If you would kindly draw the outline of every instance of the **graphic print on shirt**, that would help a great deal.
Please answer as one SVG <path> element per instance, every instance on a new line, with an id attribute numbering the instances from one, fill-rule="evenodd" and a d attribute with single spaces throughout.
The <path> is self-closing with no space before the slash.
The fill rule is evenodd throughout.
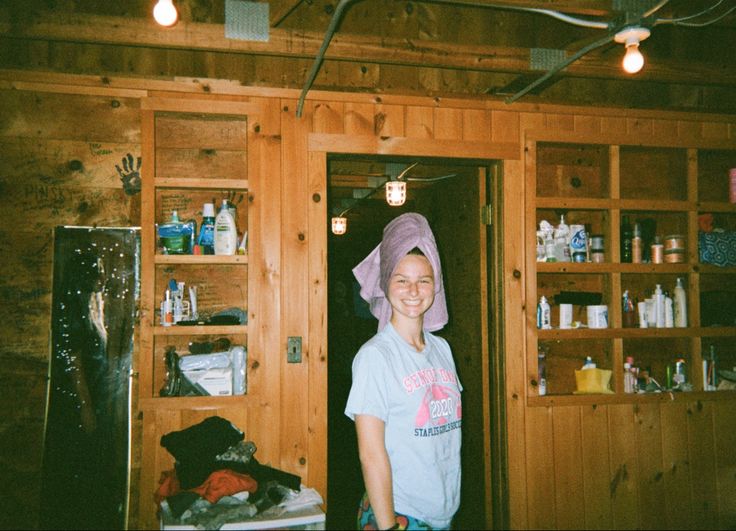
<path id="1" fill-rule="evenodd" d="M 444 369 L 424 369 L 404 378 L 404 388 L 408 395 L 417 391 L 424 392 L 416 415 L 414 435 L 418 437 L 428 437 L 442 434 L 461 427 L 462 409 L 460 395 L 456 388 L 450 385 L 443 385 L 443 383 L 456 383 L 458 378 L 452 373 Z"/>

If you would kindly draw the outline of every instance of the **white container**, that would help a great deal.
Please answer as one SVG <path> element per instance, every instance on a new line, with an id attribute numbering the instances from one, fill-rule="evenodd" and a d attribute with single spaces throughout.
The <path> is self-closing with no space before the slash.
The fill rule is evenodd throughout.
<path id="1" fill-rule="evenodd" d="M 572 327 L 573 304 L 559 304 L 559 325 L 561 329 L 568 329 Z"/>
<path id="2" fill-rule="evenodd" d="M 687 299 L 685 290 L 681 278 L 677 278 L 674 290 L 674 323 L 675 327 L 687 327 Z"/>
<path id="3" fill-rule="evenodd" d="M 608 313 L 606 305 L 590 305 L 586 307 L 587 311 L 587 323 L 589 328 L 599 329 L 608 327 Z"/>
<path id="4" fill-rule="evenodd" d="M 229 209 L 227 200 L 223 200 L 221 208 L 215 220 L 214 241 L 214 249 L 215 255 L 235 255 L 237 251 L 237 231 L 235 221 Z"/>
<path id="5" fill-rule="evenodd" d="M 658 328 L 665 328 L 665 297 L 660 284 L 657 284 L 655 290 L 653 298 L 654 300 L 655 326 Z"/>

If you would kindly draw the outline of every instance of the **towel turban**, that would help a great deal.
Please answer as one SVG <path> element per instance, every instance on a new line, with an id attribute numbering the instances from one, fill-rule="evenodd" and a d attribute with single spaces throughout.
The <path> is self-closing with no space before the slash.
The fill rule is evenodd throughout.
<path id="1" fill-rule="evenodd" d="M 441 329 L 448 321 L 448 316 L 440 260 L 434 236 L 426 219 L 418 213 L 406 213 L 399 216 L 385 226 L 381 243 L 359 264 L 353 270 L 354 275 L 361 287 L 359 295 L 369 303 L 371 313 L 379 320 L 378 327 L 379 332 L 389 321 L 393 310 L 386 296 L 391 275 L 401 259 L 416 247 L 420 249 L 432 266 L 434 275 L 435 293 L 434 302 L 424 316 L 424 330 L 433 331 Z"/>

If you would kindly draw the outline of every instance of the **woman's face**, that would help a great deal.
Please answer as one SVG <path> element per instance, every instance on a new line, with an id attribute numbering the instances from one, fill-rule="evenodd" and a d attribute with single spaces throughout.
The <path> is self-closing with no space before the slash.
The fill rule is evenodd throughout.
<path id="1" fill-rule="evenodd" d="M 417 255 L 405 255 L 398 264 L 390 277 L 388 299 L 393 309 L 394 317 L 401 316 L 411 319 L 416 319 L 422 316 L 431 306 L 434 301 L 435 289 L 433 270 L 429 261 L 425 256 Z"/>

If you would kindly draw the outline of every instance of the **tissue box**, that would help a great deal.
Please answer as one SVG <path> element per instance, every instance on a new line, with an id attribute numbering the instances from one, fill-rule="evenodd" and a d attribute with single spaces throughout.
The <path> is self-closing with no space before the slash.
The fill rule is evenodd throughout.
<path id="1" fill-rule="evenodd" d="M 730 266 L 736 266 L 736 232 L 732 231 L 724 232 L 699 232 L 699 248 L 700 262 L 705 263 L 712 264 L 723 267 Z"/>
<path id="2" fill-rule="evenodd" d="M 232 368 L 227 368 L 214 368 L 203 370 L 194 370 L 182 371 L 185 377 L 190 380 L 193 384 L 197 384 L 203 388 L 210 396 L 228 396 L 232 395 Z"/>
<path id="3" fill-rule="evenodd" d="M 600 369 L 596 368 L 575 370 L 575 376 L 577 389 L 573 394 L 612 394 L 613 392 L 609 387 L 612 374 L 611 370 Z"/>

